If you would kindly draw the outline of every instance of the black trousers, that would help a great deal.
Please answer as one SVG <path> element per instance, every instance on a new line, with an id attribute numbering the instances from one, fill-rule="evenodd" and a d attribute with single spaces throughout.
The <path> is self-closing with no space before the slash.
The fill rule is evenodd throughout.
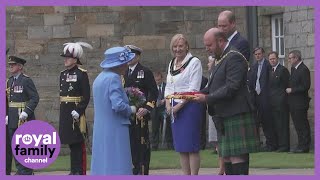
<path id="1" fill-rule="evenodd" d="M 160 136 L 163 132 L 162 133 L 164 118 L 163 113 L 165 113 L 165 109 L 161 108 L 155 108 L 152 112 L 152 125 L 151 146 L 153 149 L 157 149 L 158 148 L 161 137 Z M 166 120 L 165 139 L 165 142 L 167 146 L 168 149 L 172 148 L 173 141 L 172 136 L 171 125 L 170 118 L 166 117 L 168 118 L 164 119 Z"/>
<path id="2" fill-rule="evenodd" d="M 264 97 L 260 95 L 256 95 L 255 97 L 256 99 L 257 113 L 256 117 L 258 118 L 260 122 L 266 139 L 266 143 L 267 147 L 274 149 L 274 150 L 278 148 L 277 145 L 275 133 L 274 126 L 271 113 L 272 112 L 270 107 L 268 103 L 266 101 L 265 97 Z"/>
<path id="3" fill-rule="evenodd" d="M 203 109 L 203 113 L 202 117 L 203 117 L 201 121 L 200 137 L 200 149 L 204 150 L 206 146 L 207 138 L 206 138 L 207 136 L 206 126 L 207 128 L 206 124 L 207 126 L 206 119 L 207 115 L 206 111 L 207 113 L 206 105 L 204 105 Z"/>
<path id="4" fill-rule="evenodd" d="M 148 119 L 143 119 L 145 120 L 132 120 L 131 124 L 129 127 L 130 140 L 131 150 L 133 169 L 132 168 L 133 174 L 134 175 L 148 175 L 149 173 L 150 156 L 151 156 L 150 146 L 149 135 L 148 123 Z"/>
<path id="5" fill-rule="evenodd" d="M 12 156 L 11 143 L 11 139 L 9 131 L 8 126 L 6 126 L 6 175 L 10 175 L 12 170 Z"/>
<path id="6" fill-rule="evenodd" d="M 6 152 L 7 150 L 6 157 L 6 175 L 10 175 L 12 170 L 12 161 L 13 155 L 11 149 L 11 142 L 14 134 L 16 130 L 16 128 L 10 128 L 6 127 Z M 33 175 L 33 170 L 26 167 L 22 165 L 21 165 L 14 157 L 17 170 L 16 174 L 19 175 Z"/>
<path id="7" fill-rule="evenodd" d="M 290 112 L 293 123 L 297 133 L 298 139 L 298 148 L 301 149 L 305 150 L 309 150 L 311 141 L 310 128 L 309 122 L 307 118 L 307 109 L 290 109 Z"/>
<path id="8" fill-rule="evenodd" d="M 71 174 L 76 175 L 85 175 L 86 173 L 86 160 L 85 147 L 84 142 L 78 142 L 80 143 L 69 144 L 70 152 L 71 170 Z"/>
<path id="9" fill-rule="evenodd" d="M 278 147 L 279 150 L 290 150 L 290 146 L 289 123 L 289 114 L 288 109 L 284 109 L 280 110 L 272 110 L 272 116 L 275 132 L 276 140 Z"/>

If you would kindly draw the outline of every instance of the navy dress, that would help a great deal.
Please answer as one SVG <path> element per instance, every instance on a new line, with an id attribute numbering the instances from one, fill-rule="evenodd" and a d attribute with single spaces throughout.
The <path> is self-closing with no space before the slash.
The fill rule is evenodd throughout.
<path id="1" fill-rule="evenodd" d="M 201 120 L 203 119 L 203 115 L 202 110 L 203 112 L 203 107 L 201 104 L 194 102 L 187 102 L 189 103 L 185 104 L 183 108 L 179 111 L 178 112 L 172 124 L 172 128 L 173 140 L 175 151 L 180 152 L 198 152 L 200 149 L 200 138 Z"/>

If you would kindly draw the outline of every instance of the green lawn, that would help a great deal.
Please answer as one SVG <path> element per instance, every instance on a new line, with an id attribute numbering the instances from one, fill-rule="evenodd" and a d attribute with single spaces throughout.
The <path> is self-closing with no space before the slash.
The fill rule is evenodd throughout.
<path id="1" fill-rule="evenodd" d="M 314 153 L 302 154 L 277 153 L 272 152 L 262 153 L 257 153 L 251 154 L 250 159 L 250 167 L 255 168 L 314 168 Z M 173 151 L 153 151 L 151 154 L 151 160 L 150 169 L 180 168 L 179 161 L 179 154 Z M 218 163 L 216 154 L 212 154 L 210 150 L 201 151 L 201 167 L 206 168 L 210 168 L 217 167 Z M 56 161 L 56 162 L 49 167 L 40 171 L 69 171 L 70 157 L 68 156 L 60 156 Z M 88 170 L 90 167 L 90 160 L 91 156 L 89 155 L 87 164 Z"/>

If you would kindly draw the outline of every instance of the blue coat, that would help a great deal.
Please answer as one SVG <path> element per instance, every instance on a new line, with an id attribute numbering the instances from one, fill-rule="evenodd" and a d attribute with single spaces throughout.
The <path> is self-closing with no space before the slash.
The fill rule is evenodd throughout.
<path id="1" fill-rule="evenodd" d="M 131 110 L 127 96 L 122 86 L 121 76 L 109 70 L 103 70 L 94 81 L 93 86 L 94 115 L 93 138 L 92 156 L 91 165 L 91 175 L 132 175 L 132 165 L 129 134 L 129 128 L 130 122 L 129 118 L 131 113 Z"/>

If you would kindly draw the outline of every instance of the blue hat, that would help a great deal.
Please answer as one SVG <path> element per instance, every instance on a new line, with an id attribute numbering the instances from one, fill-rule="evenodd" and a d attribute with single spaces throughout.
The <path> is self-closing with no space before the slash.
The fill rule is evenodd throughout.
<path id="1" fill-rule="evenodd" d="M 135 53 L 131 53 L 130 49 L 123 47 L 114 47 L 106 50 L 104 54 L 105 55 L 105 59 L 101 62 L 100 66 L 103 68 L 109 68 L 116 67 L 129 62 L 134 59 L 135 55 Z"/>

